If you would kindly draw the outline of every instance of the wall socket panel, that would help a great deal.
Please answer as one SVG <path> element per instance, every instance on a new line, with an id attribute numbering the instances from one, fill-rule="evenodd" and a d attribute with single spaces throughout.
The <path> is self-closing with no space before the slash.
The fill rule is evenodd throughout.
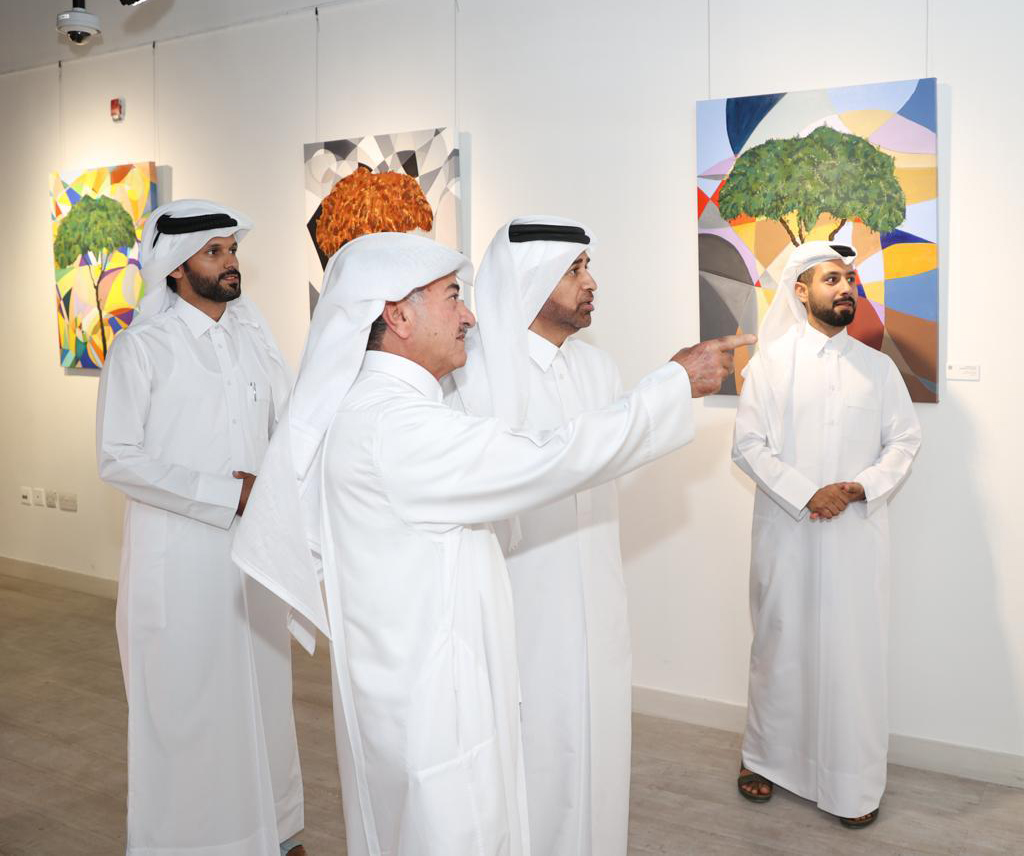
<path id="1" fill-rule="evenodd" d="M 77 512 L 78 508 L 77 501 L 77 494 L 68 492 L 61 492 L 58 496 L 58 506 L 61 511 Z"/>
<path id="2" fill-rule="evenodd" d="M 58 502 L 58 492 L 55 490 L 51 490 L 47 489 L 45 493 L 46 508 L 57 508 Z"/>
<path id="3" fill-rule="evenodd" d="M 44 488 L 32 488 L 32 497 L 33 505 L 40 507 L 45 507 L 45 492 Z"/>
<path id="4" fill-rule="evenodd" d="M 20 500 L 22 505 L 32 506 L 32 491 L 31 487 L 25 486 L 21 486 L 20 491 Z"/>

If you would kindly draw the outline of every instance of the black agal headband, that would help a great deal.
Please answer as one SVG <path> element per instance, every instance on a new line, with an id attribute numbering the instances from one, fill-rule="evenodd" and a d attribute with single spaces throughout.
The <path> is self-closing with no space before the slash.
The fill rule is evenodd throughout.
<path id="1" fill-rule="evenodd" d="M 508 230 L 508 236 L 511 243 L 518 243 L 536 241 L 556 241 L 589 245 L 591 239 L 582 227 L 574 226 L 535 224 L 511 224 Z"/>
<path id="2" fill-rule="evenodd" d="M 175 217 L 169 214 L 162 215 L 157 221 L 156 228 L 157 234 L 153 241 L 153 247 L 157 243 L 161 234 L 175 235 L 192 233 L 228 227 L 234 227 L 238 225 L 237 220 L 226 213 L 218 212 L 218 213 L 181 217 Z"/>
<path id="3" fill-rule="evenodd" d="M 849 246 L 837 244 L 829 244 L 830 248 L 845 259 L 856 255 L 856 251 Z"/>

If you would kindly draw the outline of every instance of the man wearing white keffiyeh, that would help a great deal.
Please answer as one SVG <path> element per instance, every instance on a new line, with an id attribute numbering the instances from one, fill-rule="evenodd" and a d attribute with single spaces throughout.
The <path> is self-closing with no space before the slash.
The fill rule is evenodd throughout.
<path id="1" fill-rule="evenodd" d="M 631 731 L 631 644 L 621 560 L 616 487 L 612 481 L 521 514 L 496 528 L 505 553 L 514 596 L 531 843 L 534 852 L 560 856 L 619 856 L 626 851 L 629 798 Z M 607 407 L 623 394 L 618 370 L 609 355 L 572 335 L 590 325 L 598 285 L 588 270 L 595 245 L 591 231 L 576 221 L 552 216 L 517 218 L 499 230 L 484 258 L 475 286 L 478 326 L 468 337 L 466 367 L 453 373 L 448 399 L 474 415 L 496 415 L 511 425 L 532 429 L 554 429 L 583 412 Z"/>
<path id="2" fill-rule="evenodd" d="M 331 638 L 337 738 L 349 856 L 519 856 L 530 853 L 522 755 L 514 622 L 506 566 L 490 524 L 614 478 L 686 443 L 692 433 L 691 393 L 716 388 L 727 370 L 719 350 L 692 361 L 694 376 L 681 369 L 688 357 L 679 353 L 611 407 L 584 414 L 551 432 L 511 429 L 497 418 L 468 416 L 445 405 L 439 380 L 466 360 L 462 340 L 475 319 L 461 302 L 458 277 L 468 279 L 472 268 L 464 256 L 417 235 L 384 233 L 360 237 L 346 244 L 329 262 L 284 426 L 274 437 L 232 552 L 245 571 L 277 594 Z M 325 604 L 316 575 L 322 566 Z"/>
<path id="3" fill-rule="evenodd" d="M 920 442 L 920 428 L 904 381 L 890 358 L 850 337 L 846 329 L 856 314 L 857 290 L 854 249 L 835 242 L 813 241 L 793 250 L 760 331 L 760 349 L 748 366 L 736 418 L 733 459 L 756 483 L 751 553 L 751 608 L 753 624 L 748 714 L 738 787 L 745 798 L 764 803 L 776 784 L 812 801 L 851 828 L 874 822 L 885 786 L 888 733 L 886 706 L 886 648 L 888 617 L 888 502 L 909 471 Z"/>
<path id="4" fill-rule="evenodd" d="M 287 840 L 303 828 L 303 797 L 291 702 L 291 667 L 286 608 L 259 586 L 247 581 L 230 558 L 231 541 L 290 386 L 290 375 L 263 319 L 241 292 L 242 278 L 236 251 L 252 224 L 242 214 L 206 200 L 179 200 L 151 213 L 142 236 L 141 260 L 146 289 L 136 320 L 116 338 L 102 373 L 97 411 L 97 441 L 100 476 L 126 495 L 124 542 L 117 610 L 117 629 L 129 707 L 127 856 L 277 856 L 284 851 L 299 856 L 305 851 Z"/>

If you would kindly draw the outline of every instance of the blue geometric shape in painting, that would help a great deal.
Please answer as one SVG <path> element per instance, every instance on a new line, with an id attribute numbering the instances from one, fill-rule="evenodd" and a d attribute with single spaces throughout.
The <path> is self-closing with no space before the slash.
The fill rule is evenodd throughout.
<path id="1" fill-rule="evenodd" d="M 920 80 L 914 93 L 898 112 L 901 116 L 935 132 L 936 128 L 937 97 L 936 92 L 936 78 L 925 78 Z"/>
<path id="2" fill-rule="evenodd" d="M 890 232 L 884 233 L 880 235 L 880 242 L 883 249 L 896 244 L 913 243 L 935 243 L 920 237 L 897 229 Z"/>
<path id="3" fill-rule="evenodd" d="M 697 101 L 697 157 L 698 175 L 702 174 L 709 168 L 734 155 L 726 131 L 725 113 L 726 99 Z"/>
<path id="4" fill-rule="evenodd" d="M 78 203 L 82 196 L 72 188 L 65 185 L 66 194 L 70 204 L 73 205 Z"/>
<path id="5" fill-rule="evenodd" d="M 829 100 L 835 105 L 837 113 L 841 113 L 865 109 L 899 111 L 915 93 L 919 80 L 903 81 L 828 89 Z"/>
<path id="6" fill-rule="evenodd" d="M 726 99 L 725 111 L 727 131 L 732 152 L 738 154 L 759 123 L 785 95 L 784 93 Z"/>
<path id="7" fill-rule="evenodd" d="M 913 276 L 895 278 L 886 280 L 885 293 L 885 302 L 886 308 L 931 321 L 937 321 L 937 296 L 938 274 L 937 269 Z"/>

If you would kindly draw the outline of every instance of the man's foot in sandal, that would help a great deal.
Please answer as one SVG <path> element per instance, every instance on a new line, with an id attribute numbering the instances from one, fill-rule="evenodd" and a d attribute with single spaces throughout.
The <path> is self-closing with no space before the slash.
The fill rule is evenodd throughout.
<path id="1" fill-rule="evenodd" d="M 742 767 L 737 782 L 738 790 L 743 797 L 754 802 L 766 802 L 771 799 L 773 791 L 773 783 L 760 775 Z"/>
<path id="2" fill-rule="evenodd" d="M 857 829 L 866 827 L 875 822 L 879 814 L 879 809 L 878 808 L 865 815 L 854 818 L 839 817 L 840 822 L 844 827 L 852 829 Z"/>

